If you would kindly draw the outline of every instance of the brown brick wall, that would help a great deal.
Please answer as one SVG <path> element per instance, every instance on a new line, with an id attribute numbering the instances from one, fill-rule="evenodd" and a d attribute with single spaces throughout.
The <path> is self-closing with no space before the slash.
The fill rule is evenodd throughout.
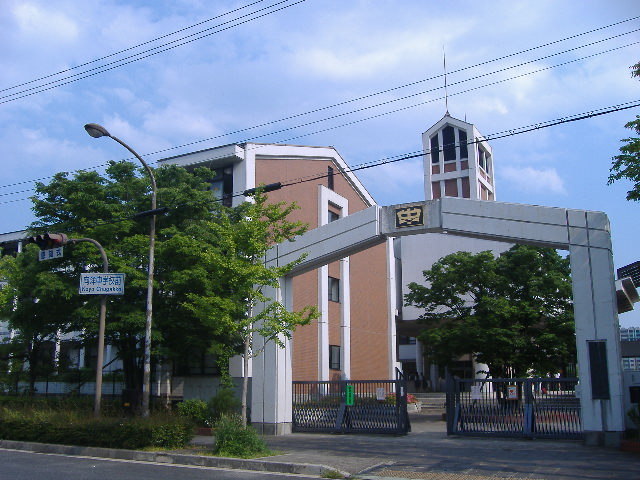
<path id="1" fill-rule="evenodd" d="M 389 372 L 387 353 L 388 331 L 387 323 L 388 299 L 386 276 L 386 251 L 384 244 L 352 256 L 350 266 L 351 306 L 351 351 L 352 379 L 374 379 L 387 378 Z M 328 160 L 288 159 L 258 159 L 256 161 L 256 185 L 280 181 L 284 183 L 296 179 L 326 174 L 328 165 L 334 167 L 334 192 L 348 199 L 350 215 L 368 206 L 339 172 L 338 166 Z M 327 178 L 322 178 L 289 186 L 268 194 L 270 201 L 296 202 L 301 208 L 292 213 L 289 219 L 305 221 L 311 229 L 318 226 L 318 183 L 327 187 Z M 292 344 L 293 356 L 293 380 L 318 380 L 318 325 L 315 321 L 308 325 L 297 329 L 294 333 Z M 296 277 L 293 282 L 294 308 L 299 309 L 307 305 L 317 305 L 317 272 L 313 271 Z M 329 301 L 329 344 L 340 345 L 340 304 Z M 329 275 L 340 279 L 339 261 L 329 265 Z M 331 370 L 330 376 L 337 376 L 339 372 Z"/>

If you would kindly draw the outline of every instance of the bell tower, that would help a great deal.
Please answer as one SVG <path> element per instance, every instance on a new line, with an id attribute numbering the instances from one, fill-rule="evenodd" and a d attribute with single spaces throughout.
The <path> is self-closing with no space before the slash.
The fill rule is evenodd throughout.
<path id="1" fill-rule="evenodd" d="M 467 198 L 477 200 L 496 200 L 494 171 L 492 150 L 490 146 L 474 125 L 450 116 L 448 111 L 443 118 L 422 134 L 423 147 L 424 151 L 425 199 L 431 200 L 443 197 L 450 197 Z"/>

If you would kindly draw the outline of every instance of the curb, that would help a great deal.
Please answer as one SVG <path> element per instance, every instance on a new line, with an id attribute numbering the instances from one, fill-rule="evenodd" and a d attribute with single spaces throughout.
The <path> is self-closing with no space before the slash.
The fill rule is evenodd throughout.
<path id="1" fill-rule="evenodd" d="M 167 464 L 187 465 L 220 468 L 280 473 L 314 475 L 319 477 L 330 473 L 337 473 L 348 479 L 349 474 L 325 465 L 289 463 L 265 460 L 231 458 L 223 457 L 213 457 L 196 455 L 178 454 L 167 452 L 149 452 L 130 450 L 50 444 L 4 440 L 0 440 L 0 448 L 6 449 L 26 451 L 37 453 L 55 454 L 138 461 Z"/>

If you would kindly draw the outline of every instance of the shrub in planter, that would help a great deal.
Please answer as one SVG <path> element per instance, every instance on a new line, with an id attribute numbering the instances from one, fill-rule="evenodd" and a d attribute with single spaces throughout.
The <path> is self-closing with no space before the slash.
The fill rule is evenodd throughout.
<path id="1" fill-rule="evenodd" d="M 208 401 L 209 412 L 214 423 L 223 416 L 229 416 L 238 413 L 241 407 L 241 403 L 235 392 L 232 388 L 223 388 L 217 392 L 217 394 Z"/>
<path id="2" fill-rule="evenodd" d="M 248 458 L 269 455 L 270 453 L 265 443 L 254 428 L 250 426 L 243 426 L 241 418 L 237 415 L 223 415 L 216 425 L 216 434 L 215 453 L 221 456 Z"/>
<path id="3" fill-rule="evenodd" d="M 187 444 L 192 437 L 192 426 L 181 419 L 168 417 L 130 420 L 119 418 L 109 418 L 95 419 L 72 412 L 40 411 L 12 411 L 5 408 L 0 411 L 0 438 L 13 440 L 60 444 L 114 448 L 135 449 L 153 446 L 168 448 L 180 448 Z"/>
<path id="4" fill-rule="evenodd" d="M 200 427 L 211 426 L 211 417 L 207 403 L 200 399 L 188 399 L 177 404 L 177 408 L 178 414 L 182 417 L 190 420 Z"/>

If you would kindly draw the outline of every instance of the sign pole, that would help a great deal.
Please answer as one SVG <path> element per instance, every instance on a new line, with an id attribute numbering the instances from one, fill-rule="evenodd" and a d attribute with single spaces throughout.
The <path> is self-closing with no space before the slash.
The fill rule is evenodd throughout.
<path id="1" fill-rule="evenodd" d="M 106 318 L 106 309 L 107 295 L 101 295 L 99 321 L 97 359 L 96 372 L 94 404 L 94 417 L 100 417 L 101 407 L 102 384 L 102 380 L 104 357 L 104 342 Z M 99 249 L 103 262 L 103 269 L 104 273 L 108 273 L 109 268 L 107 255 L 100 243 L 93 239 L 87 238 L 69 240 L 73 243 L 87 242 L 92 243 Z"/>

